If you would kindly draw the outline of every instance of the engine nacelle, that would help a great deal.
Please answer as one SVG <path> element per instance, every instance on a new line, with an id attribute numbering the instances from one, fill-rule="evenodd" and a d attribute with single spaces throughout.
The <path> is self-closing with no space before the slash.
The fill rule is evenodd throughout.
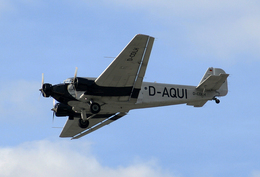
<path id="1" fill-rule="evenodd" d="M 54 114 L 58 117 L 68 116 L 72 116 L 76 113 L 72 110 L 72 107 L 64 104 L 62 103 L 56 103 L 53 109 L 52 110 L 56 113 Z"/>
<path id="2" fill-rule="evenodd" d="M 75 83 L 74 84 L 77 91 L 87 91 L 90 86 L 91 88 L 92 84 L 93 86 L 94 80 L 91 80 L 84 78 L 78 77 L 75 79 Z"/>

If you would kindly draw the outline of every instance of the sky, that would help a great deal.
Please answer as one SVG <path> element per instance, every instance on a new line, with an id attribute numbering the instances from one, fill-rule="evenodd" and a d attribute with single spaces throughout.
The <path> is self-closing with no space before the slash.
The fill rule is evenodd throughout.
<path id="1" fill-rule="evenodd" d="M 256 0 L 149 0 L 138 1 L 114 0 L 107 1 L 69 0 L 58 1 L 42 0 L 0 0 L 0 77 L 1 81 L 0 94 L 0 176 L 7 177 L 40 176 L 60 176 L 69 177 L 80 176 L 167 177 L 260 177 L 260 136 L 259 99 L 260 33 L 260 2 Z M 133 110 L 121 119 L 78 140 L 60 139 L 59 135 L 67 118 L 56 118 L 52 121 L 52 98 L 42 98 L 39 91 L 42 72 L 45 77 L 45 82 L 55 84 L 63 82 L 66 78 L 73 77 L 76 66 L 78 68 L 78 77 L 98 77 L 102 72 L 136 34 L 145 34 L 155 37 L 154 43 L 144 81 L 151 82 L 192 85 L 197 86 L 208 67 L 223 68 L 228 75 L 229 92 L 227 96 L 220 98 L 221 103 L 216 105 L 214 101 L 209 101 L 201 108 L 182 105 Z"/>

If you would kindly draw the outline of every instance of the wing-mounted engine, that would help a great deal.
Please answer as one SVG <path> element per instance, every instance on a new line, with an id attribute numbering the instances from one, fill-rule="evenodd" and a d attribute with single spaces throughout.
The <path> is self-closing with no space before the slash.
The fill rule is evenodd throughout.
<path id="1" fill-rule="evenodd" d="M 53 109 L 52 110 L 55 114 L 56 117 L 73 116 L 76 116 L 76 114 L 72 109 L 72 107 L 62 103 L 56 103 Z"/>
<path id="2" fill-rule="evenodd" d="M 74 81 L 74 86 L 77 91 L 87 91 L 93 86 L 94 82 L 94 80 L 90 80 L 86 78 L 76 77 Z"/>
<path id="3" fill-rule="evenodd" d="M 114 96 L 128 96 L 130 95 L 133 88 L 134 87 L 108 87 L 100 86 L 96 84 L 94 79 L 76 77 L 72 83 L 73 87 L 76 91 L 83 92 L 84 92 L 84 95 L 101 96 L 109 96 L 107 97 Z M 139 95 L 137 94 L 134 96 L 136 97 Z M 133 91 L 137 92 L 136 90 Z M 80 97 L 80 95 L 77 96 Z"/>

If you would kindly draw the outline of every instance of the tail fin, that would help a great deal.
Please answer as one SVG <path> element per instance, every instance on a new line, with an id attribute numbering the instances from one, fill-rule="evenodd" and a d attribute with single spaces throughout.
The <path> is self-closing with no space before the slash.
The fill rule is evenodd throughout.
<path id="1" fill-rule="evenodd" d="M 216 68 L 210 67 L 206 72 L 203 77 L 199 84 L 196 88 L 198 90 L 207 91 L 211 91 L 218 90 L 216 91 L 220 94 L 217 96 L 225 96 L 228 92 L 227 78 L 229 75 L 230 74 L 226 74 L 225 71 L 219 68 Z"/>

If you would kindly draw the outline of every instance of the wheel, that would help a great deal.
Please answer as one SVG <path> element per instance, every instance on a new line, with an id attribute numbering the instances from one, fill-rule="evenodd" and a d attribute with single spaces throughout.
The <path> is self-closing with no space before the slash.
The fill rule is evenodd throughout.
<path id="1" fill-rule="evenodd" d="M 96 113 L 100 112 L 100 105 L 97 103 L 92 103 L 90 106 L 90 111 L 94 114 L 98 114 Z"/>
<path id="2" fill-rule="evenodd" d="M 221 102 L 219 101 L 221 100 L 217 99 L 214 101 L 218 104 Z"/>
<path id="3" fill-rule="evenodd" d="M 78 126 L 79 124 L 79 127 L 83 128 L 87 128 L 89 125 L 89 121 L 88 120 L 84 121 L 84 120 L 80 118 L 79 121 Z"/>

